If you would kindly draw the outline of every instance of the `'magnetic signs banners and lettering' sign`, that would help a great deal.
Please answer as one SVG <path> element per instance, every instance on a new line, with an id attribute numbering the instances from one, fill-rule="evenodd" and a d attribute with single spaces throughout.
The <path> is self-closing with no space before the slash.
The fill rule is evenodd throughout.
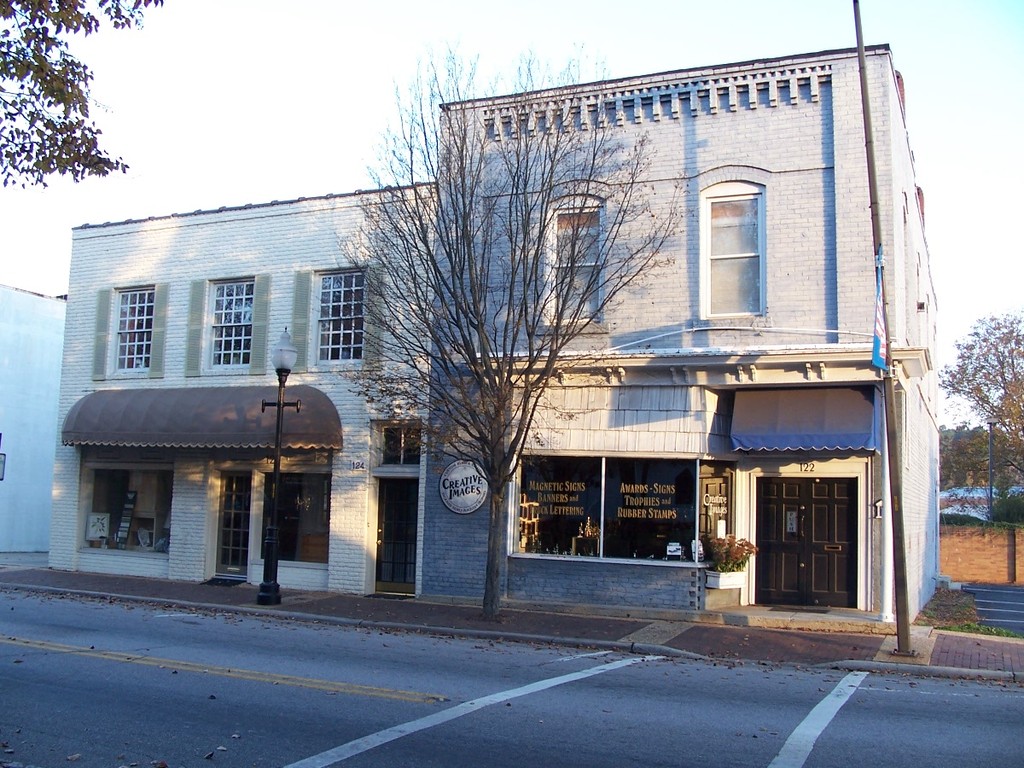
<path id="1" fill-rule="evenodd" d="M 482 506 L 487 497 L 489 486 L 481 470 L 471 461 L 460 460 L 452 463 L 442 473 L 439 484 L 439 490 L 442 501 L 448 509 L 457 514 L 470 514 Z"/>

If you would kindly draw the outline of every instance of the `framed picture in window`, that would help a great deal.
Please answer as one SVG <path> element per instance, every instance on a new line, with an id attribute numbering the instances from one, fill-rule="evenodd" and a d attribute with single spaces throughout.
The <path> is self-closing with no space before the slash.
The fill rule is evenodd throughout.
<path id="1" fill-rule="evenodd" d="M 97 541 L 109 537 L 109 525 L 110 515 L 107 513 L 91 513 L 87 515 L 86 528 L 86 539 L 92 541 Z"/>

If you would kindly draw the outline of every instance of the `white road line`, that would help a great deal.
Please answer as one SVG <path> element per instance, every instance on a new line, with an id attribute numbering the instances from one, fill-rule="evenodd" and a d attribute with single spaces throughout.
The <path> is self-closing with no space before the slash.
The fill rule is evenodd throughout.
<path id="1" fill-rule="evenodd" d="M 780 752 L 770 764 L 768 768 L 802 768 L 816 741 L 841 708 L 852 695 L 868 673 L 864 672 L 852 672 L 843 678 L 828 696 L 817 704 L 789 737 Z"/>
<path id="2" fill-rule="evenodd" d="M 469 701 L 436 713 L 374 733 L 289 765 L 284 768 L 325 768 L 395 740 L 445 723 L 480 710 L 485 707 L 625 667 L 643 661 L 649 661 L 664 658 L 659 656 L 629 657 L 628 658 L 589 669 L 548 679 Z"/>
<path id="3" fill-rule="evenodd" d="M 558 658 L 556 662 L 564 662 L 573 661 L 581 659 L 592 658 L 610 655 L 612 651 L 600 651 L 596 652 L 572 655 Z"/>

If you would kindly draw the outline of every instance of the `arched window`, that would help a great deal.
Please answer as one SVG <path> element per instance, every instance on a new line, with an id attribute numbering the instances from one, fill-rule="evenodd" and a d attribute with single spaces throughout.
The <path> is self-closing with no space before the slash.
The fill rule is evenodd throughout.
<path id="1" fill-rule="evenodd" d="M 596 316 L 600 303 L 600 253 L 601 217 L 599 208 L 590 207 L 559 211 L 557 215 L 556 259 L 557 281 L 562 290 L 565 303 L 569 306 L 582 302 L 586 305 L 586 314 L 592 317 Z"/>
<path id="2" fill-rule="evenodd" d="M 719 183 L 704 190 L 701 195 L 702 311 L 704 317 L 763 314 L 765 309 L 765 200 L 764 187 L 746 182 L 732 182 Z"/>

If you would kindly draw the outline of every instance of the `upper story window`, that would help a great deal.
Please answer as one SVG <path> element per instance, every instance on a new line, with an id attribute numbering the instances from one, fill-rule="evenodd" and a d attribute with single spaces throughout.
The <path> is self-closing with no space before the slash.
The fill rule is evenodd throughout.
<path id="1" fill-rule="evenodd" d="M 354 360 L 362 359 L 364 346 L 364 319 L 363 312 L 364 290 L 364 274 L 359 271 L 345 271 L 321 276 L 318 323 L 319 327 L 318 360 L 323 361 Z"/>
<path id="2" fill-rule="evenodd" d="M 255 283 L 253 279 L 214 283 L 213 288 L 213 316 L 212 363 L 213 367 L 249 365 L 253 338 L 253 316 Z"/>
<path id="3" fill-rule="evenodd" d="M 414 425 L 390 425 L 382 427 L 382 452 L 381 463 L 388 465 L 402 465 L 419 464 L 421 449 L 421 432 L 419 427 Z"/>
<path id="4" fill-rule="evenodd" d="M 116 367 L 118 371 L 146 370 L 150 368 L 152 348 L 155 311 L 155 288 L 149 287 L 118 291 L 118 315 Z"/>
<path id="5" fill-rule="evenodd" d="M 702 251 L 705 268 L 703 286 L 703 307 L 705 316 L 763 314 L 765 304 L 764 280 L 765 260 L 765 207 L 763 187 L 743 182 L 729 182 L 713 186 L 702 193 Z"/>
<path id="6" fill-rule="evenodd" d="M 599 209 L 561 211 L 557 214 L 556 271 L 556 287 L 563 305 L 569 309 L 565 316 L 574 315 L 573 308 L 583 302 L 585 306 L 583 314 L 589 317 L 597 315 L 600 305 L 600 248 L 601 218 Z"/>

